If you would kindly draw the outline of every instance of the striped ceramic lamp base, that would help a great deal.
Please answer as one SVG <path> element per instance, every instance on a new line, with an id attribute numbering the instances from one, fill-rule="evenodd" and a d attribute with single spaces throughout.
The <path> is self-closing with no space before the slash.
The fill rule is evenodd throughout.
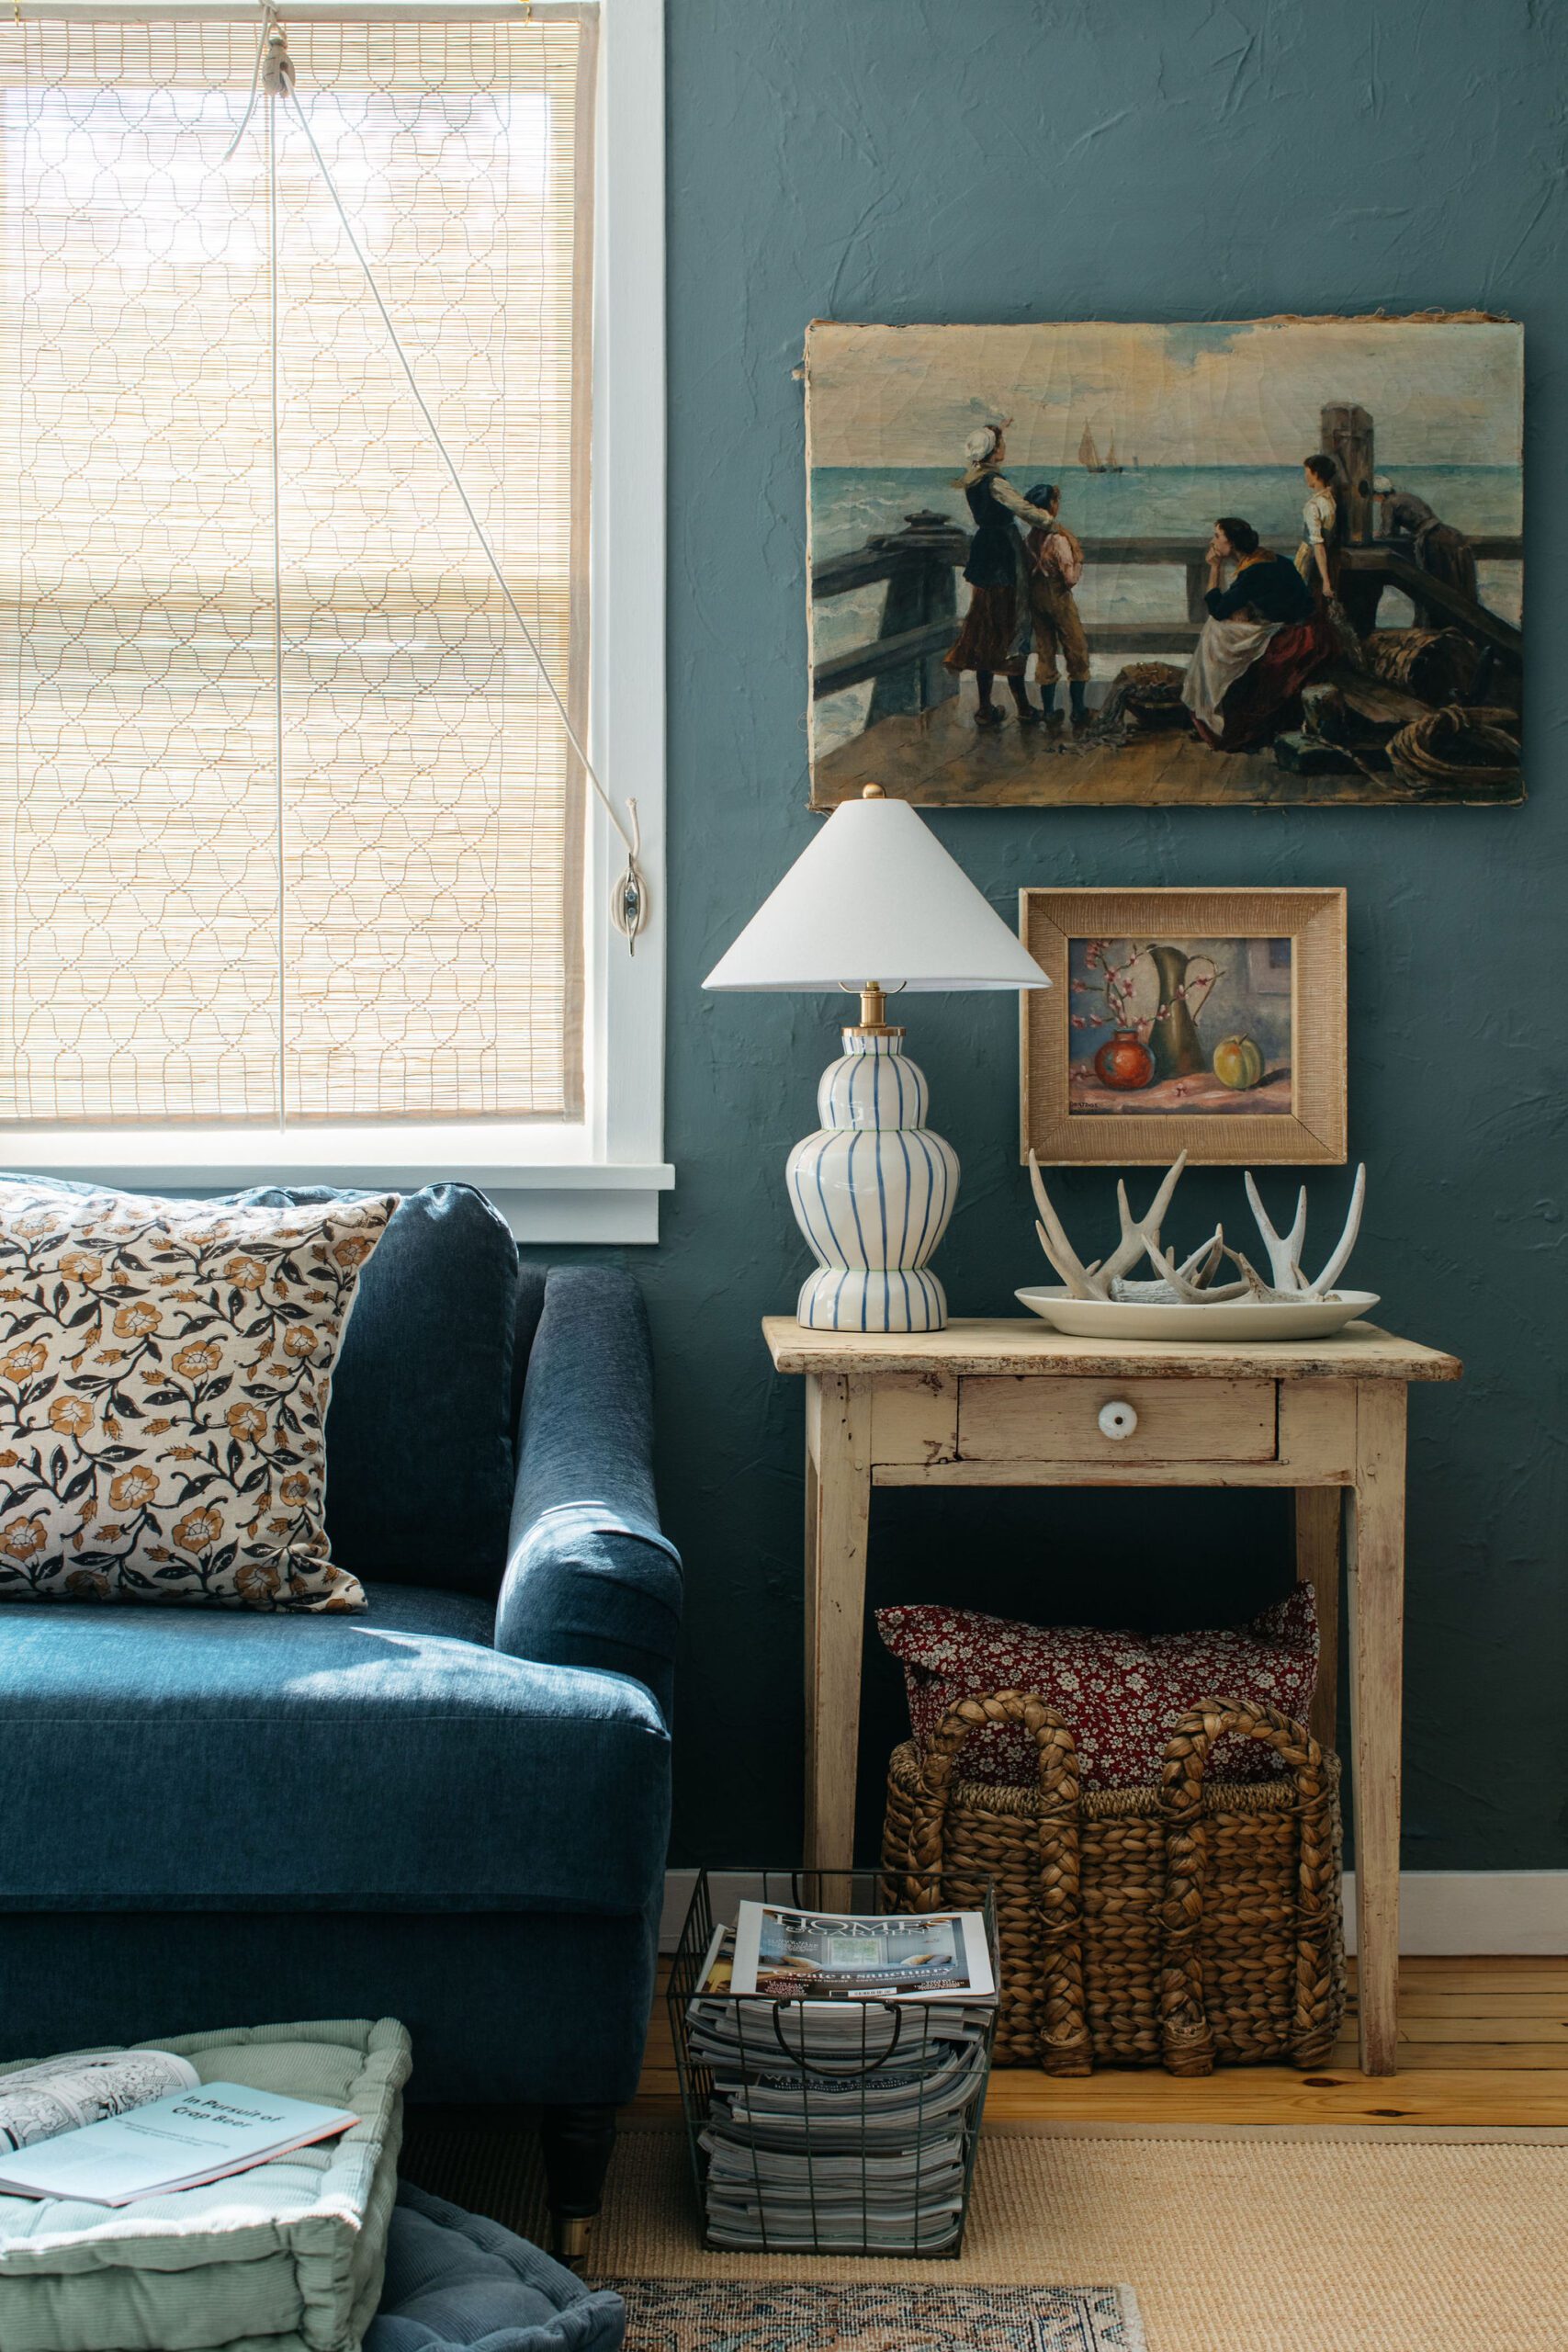
<path id="1" fill-rule="evenodd" d="M 891 1028 L 849 1028 L 842 1031 L 843 1056 L 827 1068 L 818 1088 L 819 1130 L 795 1146 L 786 1168 L 794 1213 L 820 1266 L 801 1289 L 796 1319 L 812 1329 L 895 1332 L 937 1330 L 946 1324 L 946 1304 L 942 1283 L 925 1269 L 948 1223 L 957 1189 L 958 1160 L 950 1145 L 924 1126 L 930 1093 L 923 1073 L 902 1055 L 903 1031 Z"/>

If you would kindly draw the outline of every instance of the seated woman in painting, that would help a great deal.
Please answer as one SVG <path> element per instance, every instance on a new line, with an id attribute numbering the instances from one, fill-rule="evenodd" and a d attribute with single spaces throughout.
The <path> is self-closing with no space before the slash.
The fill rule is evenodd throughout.
<path id="1" fill-rule="evenodd" d="M 1258 534 L 1245 519 L 1220 517 L 1206 552 L 1208 583 L 1204 600 L 1208 613 L 1181 691 L 1198 733 L 1216 750 L 1235 753 L 1254 749 L 1299 719 L 1301 686 L 1337 651 L 1336 639 L 1308 584 L 1292 562 L 1259 545 Z"/>
<path id="2" fill-rule="evenodd" d="M 1049 529 L 1052 514 L 1031 505 L 1001 473 L 1006 458 L 1006 420 L 971 434 L 964 446 L 967 467 L 956 486 L 963 490 L 976 526 L 964 575 L 971 589 L 970 605 L 959 636 L 943 659 L 949 671 L 976 673 L 978 698 L 975 722 L 982 729 L 1001 725 L 1003 714 L 992 701 L 992 683 L 998 673 L 1007 679 L 1020 724 L 1039 724 L 1043 714 L 1029 701 L 1024 681 L 1033 632 L 1022 541 L 1015 518 Z"/>

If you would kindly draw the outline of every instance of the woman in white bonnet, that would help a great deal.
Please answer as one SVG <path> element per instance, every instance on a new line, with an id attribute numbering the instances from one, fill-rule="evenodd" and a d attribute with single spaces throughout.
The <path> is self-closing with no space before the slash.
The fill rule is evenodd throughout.
<path id="1" fill-rule="evenodd" d="M 969 607 L 957 639 L 944 657 L 944 665 L 953 673 L 975 672 L 977 690 L 976 724 L 982 729 L 1001 725 L 1004 714 L 990 698 L 996 674 L 1006 677 L 1021 724 L 1039 724 L 1043 713 L 1029 701 L 1024 673 L 1032 640 L 1024 547 L 1018 522 L 1050 527 L 1051 515 L 1031 505 L 1004 477 L 1008 418 L 971 433 L 964 443 L 966 469 L 957 484 L 964 492 L 976 526 L 964 575 L 972 589 Z"/>
<path id="2" fill-rule="evenodd" d="M 1427 502 L 1409 491 L 1399 489 L 1385 472 L 1373 479 L 1372 490 L 1379 512 L 1379 537 L 1392 541 L 1399 552 L 1408 554 L 1422 570 L 1450 585 L 1473 603 L 1478 597 L 1476 560 L 1472 542 L 1457 527 L 1442 523 Z M 1421 626 L 1441 628 L 1447 616 L 1428 607 L 1420 613 Z"/>

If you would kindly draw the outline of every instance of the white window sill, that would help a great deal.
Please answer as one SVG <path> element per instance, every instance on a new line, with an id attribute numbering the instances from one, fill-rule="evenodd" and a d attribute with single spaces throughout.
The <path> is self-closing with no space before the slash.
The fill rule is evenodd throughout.
<path id="1" fill-rule="evenodd" d="M 673 1187 L 674 1169 L 666 1162 L 612 1162 L 576 1156 L 583 1148 L 580 1136 L 468 1125 L 364 1129 L 29 1129 L 0 1127 L 0 1170 L 104 1182 L 123 1189 L 179 1194 L 234 1190 L 250 1184 L 324 1184 L 408 1191 L 442 1181 L 470 1182 L 496 1200 L 519 1240 L 533 1244 L 591 1242 L 657 1243 L 659 1195 Z"/>

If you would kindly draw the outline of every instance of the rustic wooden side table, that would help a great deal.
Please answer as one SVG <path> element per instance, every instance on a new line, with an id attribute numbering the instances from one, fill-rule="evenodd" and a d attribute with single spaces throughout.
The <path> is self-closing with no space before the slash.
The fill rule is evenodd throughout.
<path id="1" fill-rule="evenodd" d="M 762 1327 L 777 1370 L 806 1376 L 807 1866 L 829 1868 L 851 1858 L 853 1837 L 869 1510 L 872 1487 L 1280 1486 L 1294 1489 L 1297 1567 L 1316 1589 L 1323 1657 L 1310 1727 L 1327 1745 L 1335 1738 L 1341 1493 L 1350 1496 L 1347 1536 L 1360 2055 L 1366 2074 L 1393 2072 L 1396 2041 L 1406 1385 L 1461 1376 L 1459 1360 L 1359 1322 L 1331 1340 L 1239 1347 L 1161 1341 L 1124 1345 L 1066 1339 L 1035 1319 L 959 1320 L 937 1334 L 873 1335 L 817 1331 L 778 1316 Z"/>

